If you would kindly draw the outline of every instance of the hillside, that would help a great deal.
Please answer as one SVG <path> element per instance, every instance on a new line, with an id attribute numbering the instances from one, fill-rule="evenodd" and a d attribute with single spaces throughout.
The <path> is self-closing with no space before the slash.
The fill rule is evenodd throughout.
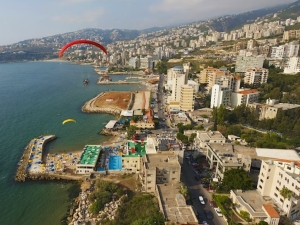
<path id="1" fill-rule="evenodd" d="M 300 0 L 299 0 L 295 2 L 291 4 L 290 4 L 284 9 L 279 11 L 278 16 L 279 18 L 284 19 L 292 18 L 293 19 L 297 19 L 298 16 L 300 16 Z"/>
<path id="2" fill-rule="evenodd" d="M 269 14 L 272 14 L 281 10 L 285 9 L 285 8 L 290 5 L 282 5 L 274 7 L 256 10 L 243 13 L 236 15 L 229 15 L 217 18 L 209 21 L 208 23 L 211 28 L 212 29 L 219 32 L 227 32 L 234 29 L 234 28 L 239 27 L 247 23 L 253 22 L 254 21 L 259 17 L 263 17 Z"/>

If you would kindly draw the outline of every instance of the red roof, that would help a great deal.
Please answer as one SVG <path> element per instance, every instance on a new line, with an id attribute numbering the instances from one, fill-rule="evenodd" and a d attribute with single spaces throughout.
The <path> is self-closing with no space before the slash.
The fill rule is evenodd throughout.
<path id="1" fill-rule="evenodd" d="M 280 218 L 279 214 L 277 212 L 271 204 L 263 204 L 263 206 L 268 215 L 272 218 Z"/>

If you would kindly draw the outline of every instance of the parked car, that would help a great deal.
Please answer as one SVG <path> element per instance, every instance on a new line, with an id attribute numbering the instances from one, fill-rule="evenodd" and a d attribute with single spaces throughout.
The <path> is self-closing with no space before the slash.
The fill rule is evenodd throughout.
<path id="1" fill-rule="evenodd" d="M 222 217 L 223 216 L 221 211 L 220 208 L 216 207 L 215 209 L 214 207 L 216 214 L 220 217 Z"/>
<path id="2" fill-rule="evenodd" d="M 207 219 L 213 219 L 213 215 L 212 212 L 208 211 L 209 210 L 204 210 L 205 215 Z"/>
<path id="3" fill-rule="evenodd" d="M 205 202 L 203 196 L 200 195 L 199 198 L 200 203 L 203 205 L 205 205 Z"/>

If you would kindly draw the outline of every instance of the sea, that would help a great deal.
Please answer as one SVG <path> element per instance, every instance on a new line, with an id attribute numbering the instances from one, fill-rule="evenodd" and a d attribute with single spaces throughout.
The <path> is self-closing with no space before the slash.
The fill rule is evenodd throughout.
<path id="1" fill-rule="evenodd" d="M 109 120 L 115 119 L 114 115 L 102 114 L 88 114 L 81 111 L 83 104 L 100 93 L 106 91 L 133 91 L 145 89 L 142 85 L 100 85 L 96 83 L 99 75 L 95 73 L 92 66 L 81 65 L 58 61 L 42 61 L 38 62 L 0 63 L 0 194 L 0 225 L 60 225 L 72 203 L 71 198 L 76 189 L 74 182 L 58 181 L 27 181 L 23 183 L 15 182 L 14 177 L 20 159 L 26 146 L 30 140 L 41 135 L 52 134 L 56 135 L 57 139 L 47 144 L 45 151 L 51 153 L 64 153 L 81 150 L 87 144 L 100 144 L 109 139 L 99 134 L 99 133 Z M 114 81 L 125 79 L 127 75 L 112 75 Z M 62 121 L 67 118 L 74 118 L 76 123 L 71 122 L 62 125 Z M 90 82 L 89 86 L 83 86 L 83 80 L 88 78 Z"/>

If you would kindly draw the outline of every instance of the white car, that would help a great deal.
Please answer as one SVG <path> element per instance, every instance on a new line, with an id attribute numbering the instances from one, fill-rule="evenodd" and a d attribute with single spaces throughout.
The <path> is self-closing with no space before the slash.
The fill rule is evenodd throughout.
<path id="1" fill-rule="evenodd" d="M 218 208 L 214 208 L 216 213 L 219 217 L 222 217 L 223 216 L 221 211 L 220 208 L 216 207 Z"/>
<path id="2" fill-rule="evenodd" d="M 200 203 L 203 205 L 205 205 L 205 202 L 203 196 L 200 195 L 199 198 Z"/>
<path id="3" fill-rule="evenodd" d="M 203 221 L 202 224 L 207 225 L 209 224 L 205 221 Z"/>

